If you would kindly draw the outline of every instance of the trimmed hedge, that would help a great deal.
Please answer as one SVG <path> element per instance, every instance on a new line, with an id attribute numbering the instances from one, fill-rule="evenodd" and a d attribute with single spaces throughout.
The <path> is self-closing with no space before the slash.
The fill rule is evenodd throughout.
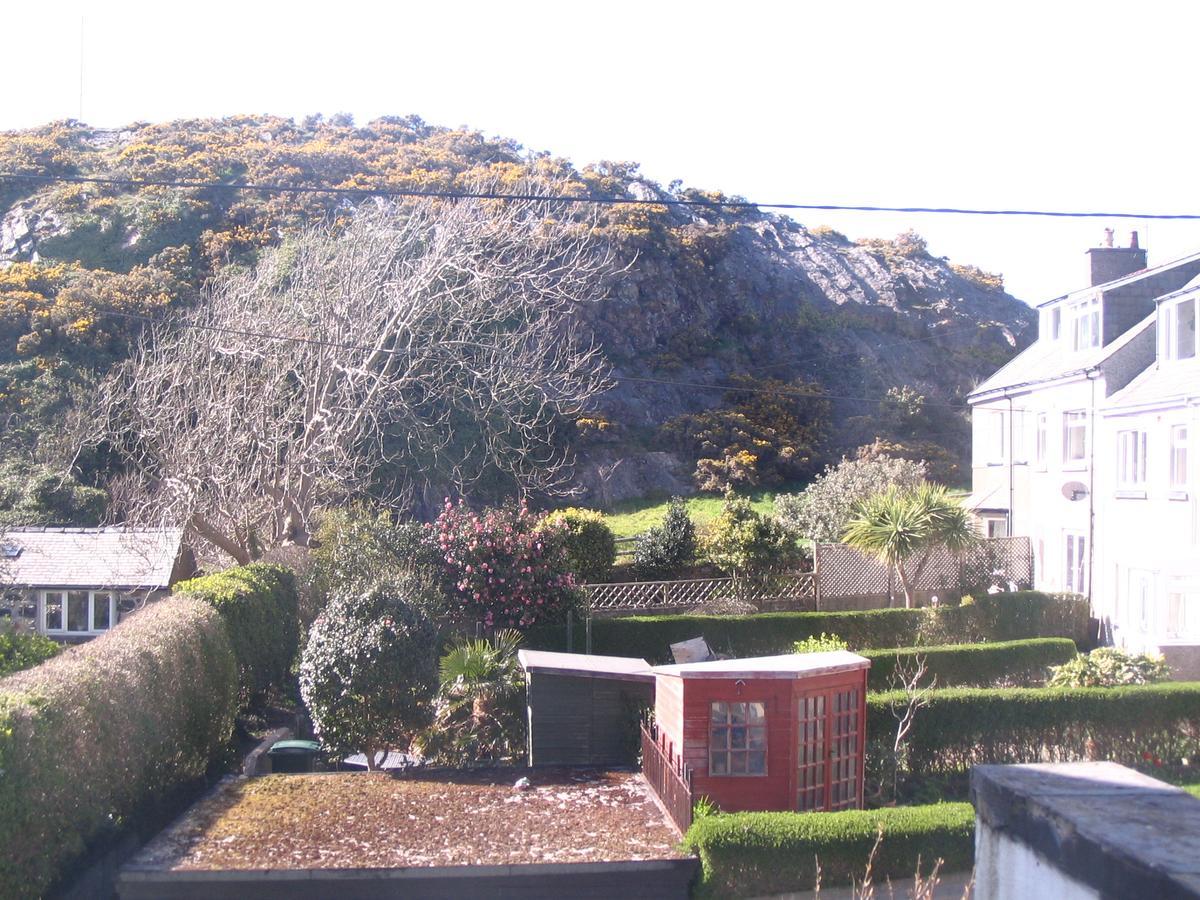
<path id="1" fill-rule="evenodd" d="M 298 652 L 299 634 L 299 610 L 294 574 L 284 566 L 256 563 L 181 582 L 175 586 L 174 593 L 189 595 L 214 607 L 225 622 L 237 661 L 243 699 L 261 694 L 273 685 L 281 684 L 288 675 Z"/>
<path id="2" fill-rule="evenodd" d="M 180 784 L 204 774 L 211 758 L 230 739 L 237 707 L 237 665 L 226 627 L 212 606 L 189 597 L 173 597 L 149 606 L 101 637 L 74 648 L 34 668 L 0 679 L 0 848 L 0 897 L 39 897 L 83 855 L 90 845 Z"/>
<path id="3" fill-rule="evenodd" d="M 929 704 L 915 712 L 915 724 L 907 736 L 906 770 L 926 775 L 961 773 L 978 764 L 1102 759 L 1130 765 L 1141 762 L 1147 754 L 1166 760 L 1200 757 L 1200 682 L 1101 688 L 1021 688 L 999 689 L 959 688 L 931 691 L 926 698 Z M 906 701 L 902 691 L 867 695 L 868 725 L 868 781 L 877 780 L 888 760 L 896 729 L 893 705 L 902 706 Z"/>
<path id="4" fill-rule="evenodd" d="M 715 652 L 741 657 L 790 653 L 794 642 L 829 632 L 845 639 L 853 650 L 902 646 L 941 645 L 957 642 L 1005 641 L 1041 637 L 1064 637 L 1080 642 L 1087 640 L 1088 603 L 1081 598 L 1028 591 L 989 595 L 962 606 L 821 613 L 771 613 L 741 616 L 670 615 L 592 619 L 592 649 L 595 654 L 642 657 L 653 663 L 670 662 L 669 644 L 703 635 Z"/>
<path id="5" fill-rule="evenodd" d="M 912 878 L 919 860 L 925 875 L 940 858 L 944 873 L 971 869 L 974 847 L 974 810 L 968 802 L 931 805 L 829 813 L 745 813 L 710 815 L 697 819 L 686 834 L 683 846 L 699 854 L 702 870 L 699 894 L 716 897 L 747 897 L 813 890 L 817 880 L 816 863 L 819 859 L 822 886 L 850 884 L 851 878 L 861 882 L 880 828 L 884 833 L 870 872 L 877 885 L 887 879 Z"/>
<path id="6" fill-rule="evenodd" d="M 913 672 L 918 657 L 924 659 L 929 677 L 935 678 L 938 687 L 967 686 L 991 687 L 1002 681 L 1019 683 L 1044 682 L 1049 667 L 1063 664 L 1077 657 L 1076 643 L 1068 638 L 1033 638 L 1024 640 L 977 644 L 961 644 L 860 651 L 873 663 L 869 672 L 868 688 L 872 691 L 885 691 L 896 686 L 891 682 L 898 664 Z"/>

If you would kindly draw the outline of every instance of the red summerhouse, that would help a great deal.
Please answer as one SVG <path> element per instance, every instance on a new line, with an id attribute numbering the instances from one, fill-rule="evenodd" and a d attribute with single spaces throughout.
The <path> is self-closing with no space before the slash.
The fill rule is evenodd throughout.
<path id="1" fill-rule="evenodd" d="M 707 796 L 724 811 L 787 810 L 832 810 L 858 808 L 862 806 L 867 659 L 846 651 L 840 651 L 656 666 L 656 724 L 665 750 L 692 770 L 692 788 L 695 798 Z"/>

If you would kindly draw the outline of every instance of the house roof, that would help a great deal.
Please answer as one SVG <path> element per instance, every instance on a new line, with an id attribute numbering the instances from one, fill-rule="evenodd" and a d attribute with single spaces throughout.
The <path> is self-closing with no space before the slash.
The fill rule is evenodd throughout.
<path id="1" fill-rule="evenodd" d="M 1145 268 L 1103 283 L 1074 290 L 1038 304 L 1034 308 L 1041 309 L 1075 296 L 1089 295 L 1095 293 L 1103 293 L 1159 275 L 1181 266 L 1200 261 L 1200 250 L 1180 258 L 1155 266 Z"/>
<path id="2" fill-rule="evenodd" d="M 1200 403 L 1200 359 L 1169 361 L 1148 368 L 1137 376 L 1125 387 L 1111 396 L 1102 410 L 1104 414 L 1136 407 L 1163 405 L 1184 405 L 1188 403 Z"/>
<path id="3" fill-rule="evenodd" d="M 0 580 L 12 584 L 29 587 L 156 589 L 168 587 L 182 544 L 182 531 L 178 529 L 78 528 L 45 528 L 11 528 L 0 535 Z"/>
<path id="4" fill-rule="evenodd" d="M 1151 314 L 1107 345 L 1082 351 L 1065 350 L 1061 343 L 1052 341 L 1037 341 L 986 380 L 969 395 L 968 400 L 977 399 L 990 393 L 1040 384 L 1086 373 L 1101 365 L 1141 334 L 1154 326 L 1155 316 Z"/>
<path id="5" fill-rule="evenodd" d="M 674 665 L 657 666 L 652 669 L 656 674 L 689 678 L 781 678 L 792 679 L 802 676 L 818 675 L 869 668 L 870 660 L 845 650 L 834 651 L 712 661 Z"/>
<path id="6" fill-rule="evenodd" d="M 580 677 L 603 678 L 653 682 L 653 674 L 650 666 L 644 659 L 521 649 L 518 653 L 519 662 L 527 672 Z"/>

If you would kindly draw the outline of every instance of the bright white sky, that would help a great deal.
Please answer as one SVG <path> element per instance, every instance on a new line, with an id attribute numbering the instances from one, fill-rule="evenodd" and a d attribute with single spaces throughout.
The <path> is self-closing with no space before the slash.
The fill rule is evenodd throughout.
<path id="1" fill-rule="evenodd" d="M 21 128 L 80 115 L 80 16 L 84 16 L 82 120 L 99 126 L 238 113 L 352 113 L 360 124 L 380 114 L 418 114 L 433 125 L 466 125 L 585 163 L 600 160 L 635 160 L 656 180 L 725 191 L 763 202 L 1200 213 L 1194 104 L 1198 6 L 1187 2 L 836 2 L 530 2 L 255 2 L 44 2 L 6 8 L 0 129 Z M 1009 291 L 1033 304 L 1085 284 L 1085 248 L 1099 244 L 1105 226 L 1116 227 L 1121 245 L 1136 227 L 1154 265 L 1200 249 L 1200 223 L 814 213 L 795 216 L 808 225 L 829 224 L 853 236 L 891 236 L 911 226 L 925 236 L 933 253 L 1004 274 Z"/>

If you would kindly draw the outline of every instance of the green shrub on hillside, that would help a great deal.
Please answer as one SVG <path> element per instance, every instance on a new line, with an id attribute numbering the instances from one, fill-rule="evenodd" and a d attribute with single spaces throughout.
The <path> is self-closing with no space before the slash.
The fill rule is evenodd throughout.
<path id="1" fill-rule="evenodd" d="M 52 883 L 72 872 L 93 841 L 136 816 L 141 808 L 159 802 L 181 783 L 203 775 L 215 753 L 230 739 L 237 707 L 237 665 L 226 626 L 212 606 L 185 595 L 149 605 L 106 634 L 31 669 L 0 679 L 0 847 L 0 894 L 7 897 L 42 897 Z"/>
<path id="2" fill-rule="evenodd" d="M 699 855 L 703 870 L 698 894 L 713 897 L 752 897 L 813 890 L 819 879 L 822 886 L 838 886 L 863 881 L 871 852 L 881 831 L 882 836 L 870 870 L 874 883 L 884 883 L 889 879 L 912 878 L 919 857 L 925 875 L 940 858 L 943 872 L 970 870 L 974 858 L 974 810 L 967 802 L 923 806 L 825 813 L 791 813 L 775 812 L 710 815 L 696 819 L 685 837 L 684 846 Z"/>
<path id="3" fill-rule="evenodd" d="M 543 521 L 552 525 L 560 533 L 571 570 L 581 579 L 589 582 L 602 580 L 609 573 L 616 559 L 615 535 L 602 514 L 593 510 L 577 508 L 568 508 L 548 514 Z"/>
<path id="4" fill-rule="evenodd" d="M 634 572 L 639 580 L 657 580 L 675 577 L 694 561 L 697 549 L 696 530 L 682 499 L 674 496 L 670 501 L 661 524 L 650 528 L 636 539 L 634 553 Z"/>
<path id="5" fill-rule="evenodd" d="M 299 630 L 299 613 L 294 575 L 282 566 L 256 563 L 181 582 L 174 587 L 174 594 L 186 594 L 213 606 L 225 621 L 237 660 L 243 699 L 248 699 L 261 694 L 273 685 L 282 684 L 290 671 L 298 650 Z"/>
<path id="6" fill-rule="evenodd" d="M 754 510 L 749 499 L 727 492 L 721 513 L 709 523 L 703 534 L 702 551 L 705 557 L 730 575 L 739 577 L 763 575 L 799 568 L 806 555 L 798 546 L 794 536 L 772 516 L 764 515 Z"/>

